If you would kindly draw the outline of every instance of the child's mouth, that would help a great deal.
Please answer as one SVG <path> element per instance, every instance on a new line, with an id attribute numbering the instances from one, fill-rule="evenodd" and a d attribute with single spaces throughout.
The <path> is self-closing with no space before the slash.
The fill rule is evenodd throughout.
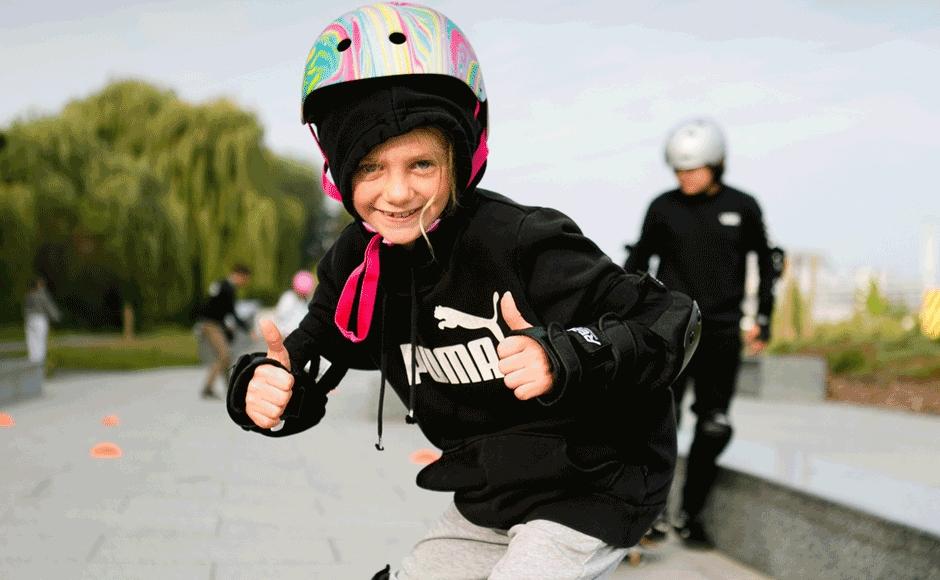
<path id="1" fill-rule="evenodd" d="M 410 217 L 419 211 L 419 207 L 415 209 L 398 212 L 391 212 L 383 210 L 379 210 L 382 214 L 388 217 L 395 219 L 404 219 Z"/>

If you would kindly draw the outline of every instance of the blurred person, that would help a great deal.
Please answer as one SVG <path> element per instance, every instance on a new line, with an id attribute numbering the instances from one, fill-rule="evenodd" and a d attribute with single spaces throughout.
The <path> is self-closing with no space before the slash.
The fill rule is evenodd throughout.
<path id="1" fill-rule="evenodd" d="M 239 264 L 234 266 L 227 277 L 213 282 L 210 286 L 207 298 L 196 310 L 197 319 L 196 330 L 200 340 L 213 356 L 201 395 L 205 399 L 219 399 L 213 388 L 217 377 L 223 377 L 227 382 L 232 362 L 231 344 L 235 337 L 234 330 L 227 325 L 226 318 L 231 317 L 235 324 L 253 337 L 256 336 L 249 324 L 237 314 L 235 306 L 236 290 L 247 285 L 251 277 L 251 270 L 246 266 Z"/>
<path id="2" fill-rule="evenodd" d="M 37 277 L 31 280 L 25 296 L 23 309 L 24 317 L 24 326 L 28 357 L 29 362 L 44 363 L 46 358 L 47 350 L 47 342 L 50 325 L 50 320 L 57 322 L 62 318 L 60 312 L 47 289 L 45 280 L 41 277 Z"/>
<path id="3" fill-rule="evenodd" d="M 719 127 L 708 119 L 692 119 L 681 124 L 669 134 L 665 148 L 665 160 L 675 173 L 679 187 L 664 193 L 652 200 L 643 223 L 640 237 L 634 246 L 627 246 L 629 254 L 624 267 L 628 272 L 646 272 L 652 255 L 659 256 L 657 277 L 669 288 L 688 294 L 700 304 L 703 320 L 701 343 L 690 364 L 673 385 L 678 423 L 688 382 L 694 383 L 694 403 L 691 408 L 697 419 L 693 442 L 689 451 L 681 509 L 673 524 L 680 537 L 692 544 L 709 547 L 713 543 L 700 518 L 717 472 L 716 460 L 731 440 L 733 429 L 728 416 L 742 354 L 741 326 L 747 253 L 756 252 L 759 270 L 758 310 L 755 323 L 745 332 L 744 341 L 750 354 L 762 353 L 770 337 L 770 322 L 774 302 L 773 285 L 782 264 L 782 251 L 769 246 L 760 206 L 754 197 L 723 183 L 726 153 L 725 139 Z M 663 538 L 669 528 L 664 516 L 654 524 L 647 537 L 654 540 Z"/>
<path id="4" fill-rule="evenodd" d="M 275 308 L 274 319 L 279 330 L 283 335 L 287 335 L 297 328 L 307 312 L 311 298 L 316 287 L 316 280 L 312 273 L 305 270 L 300 270 L 292 278 L 291 288 L 284 292 L 280 297 Z"/>
<path id="5" fill-rule="evenodd" d="M 331 23 L 315 42 L 305 69 L 302 112 L 324 153 L 323 190 L 342 203 L 353 218 L 317 265 L 319 284 L 301 326 L 284 339 L 272 321 L 261 321 L 268 351 L 239 359 L 226 401 L 231 418 L 244 429 L 274 438 L 296 434 L 316 425 L 326 413 L 327 393 L 349 368 L 380 370 L 377 449 L 382 450 L 382 399 L 387 381 L 407 408 L 406 422 L 416 424 L 443 455 L 417 474 L 422 488 L 454 494 L 450 506 L 394 572 L 388 566 L 374 578 L 398 580 L 464 578 L 573 580 L 602 577 L 615 567 L 664 507 L 675 463 L 674 401 L 668 388 L 695 348 L 697 308 L 687 296 L 669 291 L 650 276 L 631 276 L 615 264 L 564 215 L 550 208 L 528 207 L 477 186 L 487 165 L 487 101 L 478 60 L 466 37 L 449 18 L 430 8 L 403 3 L 380 3 L 353 10 Z M 334 364 L 319 382 L 313 367 L 321 355 Z"/>

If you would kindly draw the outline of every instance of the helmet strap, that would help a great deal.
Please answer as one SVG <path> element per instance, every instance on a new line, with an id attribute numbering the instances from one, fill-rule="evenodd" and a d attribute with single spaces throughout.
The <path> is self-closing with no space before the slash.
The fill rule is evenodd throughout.
<path id="1" fill-rule="evenodd" d="M 327 176 L 329 169 L 329 164 L 312 124 L 308 123 L 308 127 L 324 160 L 324 164 L 321 176 L 321 183 L 324 193 L 336 201 L 342 201 L 342 196 L 337 186 Z"/>

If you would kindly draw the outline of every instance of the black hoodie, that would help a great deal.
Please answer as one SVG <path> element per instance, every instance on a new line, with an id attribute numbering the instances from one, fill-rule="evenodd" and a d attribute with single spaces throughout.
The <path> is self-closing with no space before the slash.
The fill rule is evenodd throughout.
<path id="1" fill-rule="evenodd" d="M 412 248 L 382 246 L 380 288 L 369 336 L 358 345 L 345 340 L 334 324 L 337 300 L 350 273 L 359 265 L 371 236 L 357 221 L 346 228 L 318 266 L 319 284 L 305 319 L 284 341 L 294 370 L 321 355 L 336 365 L 368 369 L 382 368 L 397 395 L 412 409 L 417 423 L 430 441 L 443 450 L 443 457 L 417 474 L 417 485 L 430 490 L 452 491 L 460 513 L 477 525 L 502 529 L 533 519 L 549 519 L 621 547 L 635 544 L 664 506 L 673 474 L 676 452 L 675 418 L 669 382 L 680 371 L 668 354 L 682 347 L 656 331 L 656 320 L 674 296 L 652 279 L 627 274 L 587 239 L 570 219 L 555 210 L 522 206 L 498 194 L 479 189 L 462 193 L 458 209 L 429 234 L 434 255 L 420 238 Z M 555 328 L 560 357 L 553 358 L 556 381 L 551 392 L 535 400 L 519 401 L 505 385 L 497 366 L 496 344 L 510 332 L 500 314 L 498 299 L 509 290 L 520 312 L 532 325 Z M 293 433 L 315 424 L 324 413 L 326 395 L 299 373 L 294 373 L 305 390 L 296 419 L 288 419 L 282 433 Z M 229 411 L 234 420 L 247 429 L 278 436 L 253 425 L 243 412 L 244 394 L 255 364 L 239 363 L 230 391 Z M 410 386 L 413 345 L 418 379 Z"/>
<path id="2" fill-rule="evenodd" d="M 770 318 L 774 304 L 773 285 L 779 267 L 774 264 L 773 250 L 769 246 L 760 206 L 754 197 L 722 183 L 717 194 L 685 195 L 677 189 L 663 193 L 652 201 L 643 223 L 641 237 L 631 249 L 624 268 L 631 272 L 648 270 L 651 255 L 658 255 L 660 260 L 657 275 L 668 287 L 687 294 L 699 303 L 706 324 L 715 327 L 737 327 L 742 316 L 741 304 L 744 297 L 747 253 L 756 252 L 759 272 L 758 317 L 762 341 L 770 338 Z"/>

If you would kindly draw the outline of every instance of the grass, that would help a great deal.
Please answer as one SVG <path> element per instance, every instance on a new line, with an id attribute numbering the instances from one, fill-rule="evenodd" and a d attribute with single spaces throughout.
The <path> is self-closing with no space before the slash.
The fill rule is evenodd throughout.
<path id="1" fill-rule="evenodd" d="M 177 327 L 165 327 L 140 335 L 133 340 L 125 341 L 118 333 L 81 335 L 88 337 L 87 344 L 76 343 L 74 339 L 65 344 L 55 344 L 65 333 L 52 332 L 47 358 L 47 371 L 51 374 L 58 370 L 135 370 L 159 367 L 199 365 L 196 340 L 191 330 Z M 25 349 L 18 351 L 0 353 L 1 358 L 25 357 Z"/>
<path id="2" fill-rule="evenodd" d="M 15 342 L 24 340 L 24 328 L 22 323 L 17 324 L 6 324 L 0 325 L 0 342 Z"/>

